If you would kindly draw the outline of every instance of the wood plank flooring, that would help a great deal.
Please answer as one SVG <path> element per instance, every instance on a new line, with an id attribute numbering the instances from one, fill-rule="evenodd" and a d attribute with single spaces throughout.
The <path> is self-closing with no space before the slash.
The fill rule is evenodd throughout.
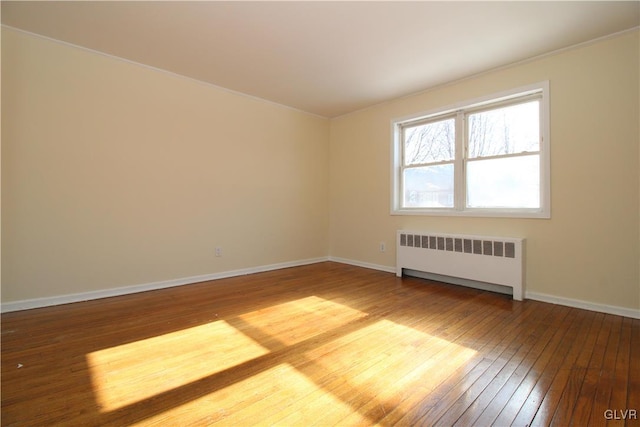
<path id="1" fill-rule="evenodd" d="M 2 342 L 1 413 L 3 426 L 70 425 L 124 425 L 319 426 L 331 425 L 520 426 L 640 426 L 640 321 L 632 319 L 533 301 L 515 302 L 509 296 L 422 280 L 335 263 L 318 264 L 126 296 L 6 314 L 2 314 Z"/>

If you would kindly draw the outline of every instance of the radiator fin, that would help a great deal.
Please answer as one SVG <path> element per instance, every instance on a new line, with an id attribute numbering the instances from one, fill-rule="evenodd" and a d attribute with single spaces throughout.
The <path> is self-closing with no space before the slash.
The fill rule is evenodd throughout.
<path id="1" fill-rule="evenodd" d="M 449 237 L 448 236 L 445 240 L 445 247 L 447 251 L 453 251 L 453 239 Z"/>
<path id="2" fill-rule="evenodd" d="M 471 254 L 501 257 L 516 258 L 515 243 L 496 240 L 473 239 L 456 237 L 435 236 L 429 235 L 406 234 L 402 233 L 400 236 L 400 246 L 435 250 L 448 251 Z"/>
<path id="3" fill-rule="evenodd" d="M 493 241 L 483 241 L 483 251 L 484 255 L 492 255 L 493 253 Z"/>
<path id="4" fill-rule="evenodd" d="M 515 244 L 512 242 L 506 242 L 505 245 L 505 257 L 511 258 L 515 258 Z"/>

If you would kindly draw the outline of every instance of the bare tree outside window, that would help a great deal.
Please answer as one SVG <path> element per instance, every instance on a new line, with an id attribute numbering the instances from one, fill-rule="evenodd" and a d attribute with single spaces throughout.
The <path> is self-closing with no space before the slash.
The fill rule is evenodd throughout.
<path id="1" fill-rule="evenodd" d="M 405 205 L 413 207 L 454 207 L 454 166 L 456 138 L 455 131 L 455 118 L 450 118 L 418 124 L 404 129 L 404 142 L 405 164 L 416 166 L 406 169 L 403 176 Z"/>
<path id="2" fill-rule="evenodd" d="M 539 100 L 476 113 L 468 114 L 468 158 L 486 157 L 539 151 L 540 132 L 539 117 Z"/>
<path id="3" fill-rule="evenodd" d="M 451 160 L 455 159 L 455 118 L 449 119 L 423 124 L 405 129 L 405 162 L 407 165 L 432 163 L 437 162 Z"/>

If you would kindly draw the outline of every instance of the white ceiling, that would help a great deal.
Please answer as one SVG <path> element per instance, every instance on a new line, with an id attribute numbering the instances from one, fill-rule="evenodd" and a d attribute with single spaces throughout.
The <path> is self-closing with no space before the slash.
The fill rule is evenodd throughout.
<path id="1" fill-rule="evenodd" d="M 334 117 L 381 102 L 597 38 L 636 27 L 640 24 L 640 2 L 586 1 L 430 2 L 293 2 L 203 2 L 169 1 L 117 2 L 20 2 L 2 1 L 2 24 L 103 52 L 326 117 Z"/>

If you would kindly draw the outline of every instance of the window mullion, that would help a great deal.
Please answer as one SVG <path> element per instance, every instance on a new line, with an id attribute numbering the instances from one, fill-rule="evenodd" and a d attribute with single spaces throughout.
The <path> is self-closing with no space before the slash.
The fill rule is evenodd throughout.
<path id="1" fill-rule="evenodd" d="M 455 135 L 456 135 L 455 142 L 454 178 L 454 209 L 460 211 L 464 210 L 466 205 L 465 165 L 464 160 L 466 156 L 466 136 L 465 115 L 462 110 L 456 114 Z"/>

